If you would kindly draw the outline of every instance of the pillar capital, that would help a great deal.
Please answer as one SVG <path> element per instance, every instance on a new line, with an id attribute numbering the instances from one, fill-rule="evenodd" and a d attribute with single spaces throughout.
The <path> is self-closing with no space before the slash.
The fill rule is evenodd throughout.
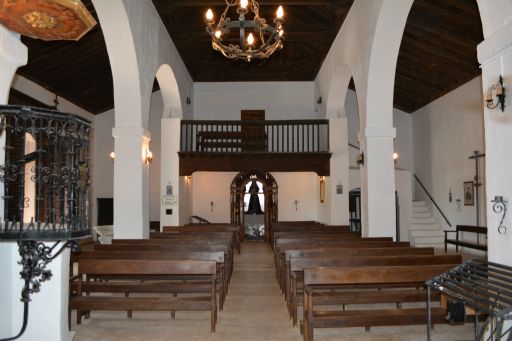
<path id="1" fill-rule="evenodd" d="M 359 133 L 359 137 L 366 138 L 395 138 L 396 136 L 396 128 L 392 127 L 366 127 Z"/>
<path id="2" fill-rule="evenodd" d="M 114 138 L 142 138 L 148 141 L 148 142 L 151 141 L 151 134 L 149 130 L 141 127 L 114 127 L 112 130 L 112 134 Z"/>
<path id="3" fill-rule="evenodd" d="M 15 33 L 0 25 L 0 57 L 5 60 L 18 67 L 22 66 L 26 64 L 28 60 L 28 50 L 26 46 L 20 41 L 20 35 Z"/>
<path id="4" fill-rule="evenodd" d="M 487 64 L 493 61 L 497 57 L 501 55 L 504 49 L 512 47 L 512 21 L 507 24 L 500 29 L 489 36 L 477 46 L 477 50 L 478 60 L 481 65 Z"/>
<path id="5" fill-rule="evenodd" d="M 8 98 L 11 84 L 17 68 L 26 64 L 28 59 L 28 53 L 27 48 L 20 40 L 20 36 L 5 28 L 4 26 L 0 25 L 0 104 L 4 104 L 8 102 Z"/>

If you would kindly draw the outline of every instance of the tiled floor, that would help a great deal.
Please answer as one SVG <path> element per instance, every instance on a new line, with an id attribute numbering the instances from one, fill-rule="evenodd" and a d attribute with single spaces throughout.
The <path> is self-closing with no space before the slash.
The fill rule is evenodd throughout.
<path id="1" fill-rule="evenodd" d="M 235 259 L 235 267 L 224 310 L 219 313 L 216 333 L 211 334 L 209 312 L 176 312 L 176 320 L 171 320 L 169 313 L 152 313 L 134 312 L 131 320 L 127 320 L 125 312 L 92 312 L 90 319 L 84 320 L 82 325 L 78 326 L 73 323 L 72 328 L 76 333 L 74 341 L 92 340 L 96 341 L 111 340 L 164 340 L 168 341 L 179 340 L 245 340 L 249 341 L 302 340 L 298 328 L 294 328 L 288 315 L 285 303 L 276 281 L 271 249 L 264 243 L 247 242 L 242 245 L 242 254 Z M 352 341 L 375 340 L 417 341 L 426 339 L 426 326 L 408 326 L 406 327 L 386 327 L 372 328 L 370 332 L 365 332 L 363 328 L 315 329 L 315 340 L 320 341 L 348 340 Z M 472 339 L 472 325 L 467 324 L 463 326 L 455 326 L 437 325 L 432 338 L 437 341 L 466 340 Z"/>

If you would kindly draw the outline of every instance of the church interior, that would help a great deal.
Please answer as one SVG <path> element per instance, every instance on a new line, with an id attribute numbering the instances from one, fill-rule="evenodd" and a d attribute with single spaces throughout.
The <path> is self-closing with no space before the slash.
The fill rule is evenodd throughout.
<path id="1" fill-rule="evenodd" d="M 24 0 L 0 0 L 0 217 L 0 341 L 17 340 L 319 340 L 512 340 L 512 235 L 511 200 L 512 103 L 509 96 L 512 77 L 512 0 Z"/>

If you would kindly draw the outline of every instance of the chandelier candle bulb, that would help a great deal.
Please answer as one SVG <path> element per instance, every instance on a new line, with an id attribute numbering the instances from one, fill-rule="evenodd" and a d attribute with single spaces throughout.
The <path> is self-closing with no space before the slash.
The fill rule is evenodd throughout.
<path id="1" fill-rule="evenodd" d="M 208 9 L 206 13 L 206 20 L 209 22 L 213 22 L 214 15 L 211 9 Z"/>
<path id="2" fill-rule="evenodd" d="M 251 32 L 248 36 L 247 41 L 248 45 L 251 46 L 254 44 L 254 37 L 252 33 Z"/>
<path id="3" fill-rule="evenodd" d="M 216 38 L 220 39 L 222 35 L 222 32 L 220 30 L 216 30 L 215 33 Z"/>
<path id="4" fill-rule="evenodd" d="M 283 7 L 281 6 L 279 6 L 278 10 L 277 8 L 276 16 L 279 20 L 280 19 L 282 18 L 284 14 Z"/>
<path id="5" fill-rule="evenodd" d="M 248 5 L 248 0 L 240 0 L 240 7 L 246 9 Z"/>

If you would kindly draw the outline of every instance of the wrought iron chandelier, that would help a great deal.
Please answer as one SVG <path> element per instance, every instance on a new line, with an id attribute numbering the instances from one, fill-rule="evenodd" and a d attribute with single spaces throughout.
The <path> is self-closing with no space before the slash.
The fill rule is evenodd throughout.
<path id="1" fill-rule="evenodd" d="M 255 0 L 225 0 L 227 5 L 218 22 L 215 28 L 214 12 L 210 9 L 206 12 L 206 21 L 207 25 L 206 30 L 212 38 L 212 47 L 228 58 L 233 59 L 241 59 L 249 62 L 253 59 L 265 59 L 269 57 L 276 51 L 283 47 L 284 33 L 282 25 L 284 21 L 284 13 L 282 5 L 278 7 L 274 21 L 275 27 L 268 24 L 265 19 L 259 16 L 259 3 Z M 238 7 L 236 10 L 239 15 L 238 20 L 232 20 L 226 17 L 231 7 L 236 7 L 238 1 Z M 239 30 L 239 44 L 230 43 L 230 33 L 235 30 Z M 246 19 L 249 12 L 253 12 L 254 16 L 252 20 Z"/>

